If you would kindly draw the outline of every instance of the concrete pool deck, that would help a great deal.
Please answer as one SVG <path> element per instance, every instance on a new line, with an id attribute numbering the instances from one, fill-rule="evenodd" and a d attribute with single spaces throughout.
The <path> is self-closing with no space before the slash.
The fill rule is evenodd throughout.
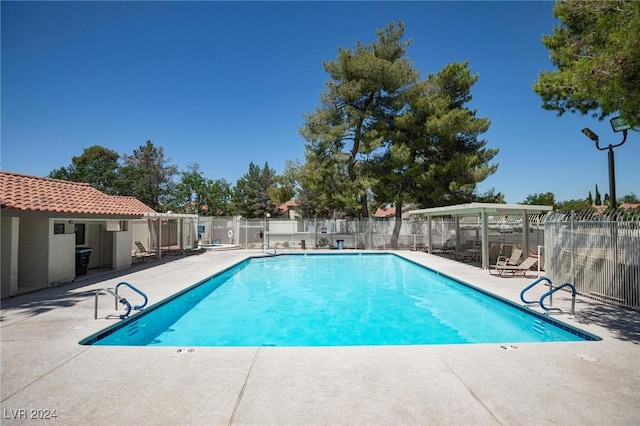
<path id="1" fill-rule="evenodd" d="M 1 412 L 3 424 L 48 423 L 94 425 L 121 423 L 148 425 L 171 424 L 359 425 L 370 424 L 495 424 L 524 425 L 528 424 L 635 425 L 640 424 L 640 313 L 577 298 L 575 316 L 555 313 L 552 317 L 601 337 L 602 341 L 517 344 L 517 349 L 505 350 L 498 344 L 337 347 L 198 347 L 192 352 L 173 347 L 127 347 L 81 346 L 77 342 L 119 320 L 94 319 L 94 291 L 126 280 L 147 293 L 151 305 L 260 251 L 240 250 L 181 257 L 168 262 L 154 261 L 123 271 L 1 301 Z M 519 303 L 519 291 L 536 278 L 498 278 L 479 268 L 421 252 L 401 251 L 397 254 Z M 553 306 L 568 309 L 571 300 L 566 292 L 555 293 Z M 101 295 L 99 316 L 114 312 L 112 299 Z M 532 297 L 539 296 L 545 288 L 532 288 Z M 50 420 L 39 420 L 54 412 L 56 417 Z M 137 301 L 136 295 L 127 296 L 131 302 Z"/>

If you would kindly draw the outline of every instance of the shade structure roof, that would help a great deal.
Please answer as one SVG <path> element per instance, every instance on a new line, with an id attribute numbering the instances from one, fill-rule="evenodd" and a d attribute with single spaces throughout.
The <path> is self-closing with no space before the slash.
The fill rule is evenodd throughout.
<path id="1" fill-rule="evenodd" d="M 407 214 L 412 215 L 441 216 L 461 216 L 476 215 L 482 213 L 489 215 L 537 214 L 541 214 L 553 210 L 553 206 L 537 205 L 511 204 L 485 203 L 469 203 L 449 206 L 412 210 L 408 211 Z"/>

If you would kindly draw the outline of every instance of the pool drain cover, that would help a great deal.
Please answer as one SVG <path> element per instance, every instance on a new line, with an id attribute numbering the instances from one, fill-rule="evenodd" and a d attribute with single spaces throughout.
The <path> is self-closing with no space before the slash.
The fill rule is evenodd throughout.
<path id="1" fill-rule="evenodd" d="M 577 358 L 578 357 L 583 360 L 591 362 L 597 362 L 598 360 L 598 358 L 592 355 L 580 353 L 577 354 Z"/>
<path id="2" fill-rule="evenodd" d="M 516 345 L 502 345 L 500 346 L 502 349 L 509 350 L 517 350 L 518 348 L 518 346 Z"/>

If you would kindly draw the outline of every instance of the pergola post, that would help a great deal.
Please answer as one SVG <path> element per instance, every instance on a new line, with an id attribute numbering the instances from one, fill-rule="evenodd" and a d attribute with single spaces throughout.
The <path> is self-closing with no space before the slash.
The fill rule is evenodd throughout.
<path id="1" fill-rule="evenodd" d="M 489 257 L 488 234 L 488 227 L 486 211 L 483 208 L 480 213 L 481 221 L 481 230 L 482 252 L 482 268 L 486 270 L 489 266 Z"/>
<path id="2" fill-rule="evenodd" d="M 524 211 L 522 220 L 523 242 L 523 254 L 523 258 L 525 259 L 530 256 L 529 249 L 529 242 L 530 238 L 529 225 L 529 219 L 527 211 Z"/>
<path id="3" fill-rule="evenodd" d="M 432 252 L 432 217 L 430 214 L 427 218 L 428 226 L 428 253 L 431 254 Z"/>

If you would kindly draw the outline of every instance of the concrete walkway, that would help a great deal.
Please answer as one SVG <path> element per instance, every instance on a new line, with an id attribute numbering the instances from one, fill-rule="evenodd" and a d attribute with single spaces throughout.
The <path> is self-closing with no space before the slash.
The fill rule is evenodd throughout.
<path id="1" fill-rule="evenodd" d="M 499 344 L 421 346 L 325 347 L 199 347 L 191 353 L 172 347 L 123 347 L 81 346 L 77 342 L 118 320 L 94 319 L 94 295 L 97 288 L 112 287 L 123 279 L 146 291 L 152 304 L 259 251 L 214 252 L 138 265 L 117 276 L 111 274 L 2 301 L 1 336 L 1 403 L 3 424 L 50 423 L 88 425 L 128 424 L 147 425 L 174 424 L 238 425 L 261 424 L 269 425 L 472 424 L 544 425 L 548 424 L 587 425 L 640 425 L 640 313 L 604 305 L 585 299 L 578 299 L 575 317 L 563 313 L 553 317 L 601 337 L 603 341 L 520 344 L 513 350 L 503 350 Z M 479 268 L 424 253 L 403 251 L 398 254 L 514 301 L 531 278 L 498 278 Z M 555 293 L 554 306 L 569 308 L 568 295 Z M 100 315 L 113 310 L 112 300 L 103 295 L 100 305 Z M 40 420 L 54 413 L 55 419 Z"/>

